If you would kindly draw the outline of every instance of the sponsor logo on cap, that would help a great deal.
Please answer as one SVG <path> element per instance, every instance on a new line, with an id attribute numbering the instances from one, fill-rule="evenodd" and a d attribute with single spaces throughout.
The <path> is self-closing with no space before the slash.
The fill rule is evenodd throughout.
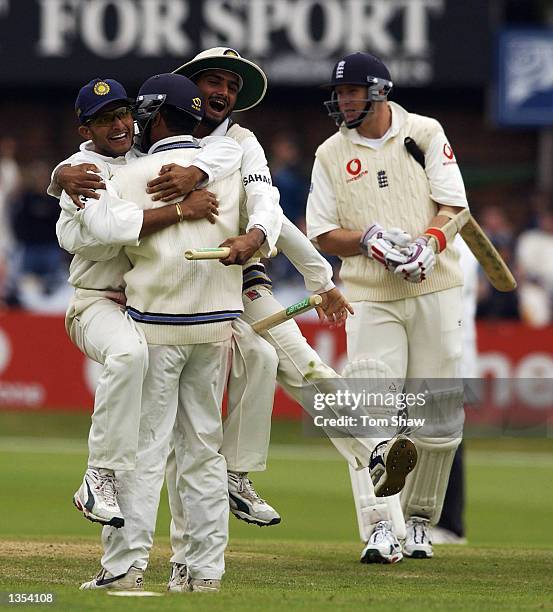
<path id="1" fill-rule="evenodd" d="M 96 95 L 101 96 L 107 95 L 110 91 L 110 87 L 109 84 L 103 81 L 99 81 L 94 85 L 93 90 Z"/>
<path id="2" fill-rule="evenodd" d="M 192 106 L 193 110 L 200 111 L 201 111 L 201 98 L 196 97 L 192 99 Z"/>

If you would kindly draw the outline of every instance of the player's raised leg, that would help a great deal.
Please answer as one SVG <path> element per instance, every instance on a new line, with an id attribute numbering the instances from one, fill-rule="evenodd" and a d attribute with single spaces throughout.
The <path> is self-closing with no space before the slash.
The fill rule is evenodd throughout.
<path id="1" fill-rule="evenodd" d="M 270 437 L 272 412 L 278 359 L 274 348 L 260 336 L 256 334 L 246 322 L 238 320 L 233 323 L 233 352 L 231 369 L 227 387 L 228 401 L 228 413 L 224 423 L 224 436 L 221 451 L 227 461 L 230 511 L 238 518 L 247 522 L 261 526 L 268 526 L 280 523 L 281 518 L 277 511 L 258 494 L 248 476 L 249 472 L 265 471 Z"/>
<path id="2" fill-rule="evenodd" d="M 90 521 L 121 527 L 124 523 L 124 517 L 118 505 L 115 472 L 134 469 L 138 437 L 142 384 L 148 364 L 147 347 L 142 333 L 119 305 L 114 301 L 103 298 L 92 300 L 74 300 L 68 312 L 67 325 L 71 339 L 86 355 L 104 366 L 95 395 L 95 403 L 88 443 L 89 447 L 88 467 L 81 485 L 74 496 L 74 504 Z"/>

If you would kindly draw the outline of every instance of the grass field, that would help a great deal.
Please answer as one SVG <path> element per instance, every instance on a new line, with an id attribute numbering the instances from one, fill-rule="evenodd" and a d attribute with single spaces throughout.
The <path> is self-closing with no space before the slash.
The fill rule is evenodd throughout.
<path id="1" fill-rule="evenodd" d="M 360 549 L 346 465 L 325 441 L 303 440 L 296 425 L 275 423 L 269 471 L 255 475 L 255 485 L 283 514 L 282 525 L 261 529 L 231 519 L 231 534 L 223 590 L 218 595 L 167 595 L 154 598 L 124 598 L 108 596 L 105 592 L 78 592 L 78 585 L 99 570 L 99 527 L 84 520 L 71 504 L 71 497 L 80 480 L 86 459 L 85 434 L 88 420 L 81 416 L 0 414 L 0 592 L 54 592 L 57 600 L 51 607 L 66 610 L 230 610 L 357 610 L 534 610 L 553 609 L 553 440 L 472 440 L 467 443 L 468 546 L 439 546 L 433 560 L 408 560 L 393 566 L 369 566 L 358 563 Z M 146 589 L 163 593 L 168 573 L 168 510 L 164 495 L 158 522 L 156 543 L 145 579 Z"/>

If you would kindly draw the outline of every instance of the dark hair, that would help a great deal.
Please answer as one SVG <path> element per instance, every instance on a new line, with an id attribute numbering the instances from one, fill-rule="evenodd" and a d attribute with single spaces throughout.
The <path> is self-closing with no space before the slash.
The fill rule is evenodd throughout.
<path id="1" fill-rule="evenodd" d="M 200 121 L 188 113 L 170 105 L 163 105 L 159 111 L 166 125 L 167 129 L 177 135 L 186 134 L 184 135 L 192 134 Z"/>

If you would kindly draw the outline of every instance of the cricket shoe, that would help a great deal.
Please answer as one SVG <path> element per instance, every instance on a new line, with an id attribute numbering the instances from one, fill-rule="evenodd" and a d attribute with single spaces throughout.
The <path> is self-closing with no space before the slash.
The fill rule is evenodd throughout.
<path id="1" fill-rule="evenodd" d="M 246 472 L 234 472 L 228 471 L 228 486 L 230 510 L 236 517 L 249 523 L 261 526 L 268 526 L 277 524 L 281 522 L 281 518 L 277 511 L 257 494 L 252 483 L 248 478 Z"/>
<path id="2" fill-rule="evenodd" d="M 380 521 L 376 526 L 361 554 L 361 563 L 386 563 L 390 564 L 400 562 L 403 557 L 400 544 L 392 530 L 392 525 L 391 521 Z"/>
<path id="3" fill-rule="evenodd" d="M 397 494 L 403 489 L 407 475 L 414 469 L 417 463 L 417 451 L 413 442 L 405 437 L 399 436 L 390 440 L 380 442 L 372 452 L 369 465 L 369 470 L 376 497 L 387 497 Z"/>
<path id="4" fill-rule="evenodd" d="M 404 555 L 411 558 L 422 559 L 433 557 L 430 522 L 428 519 L 414 516 L 406 520 L 406 536 L 403 548 Z"/>
<path id="5" fill-rule="evenodd" d="M 80 586 L 80 590 L 105 589 L 109 589 L 125 591 L 132 590 L 143 590 L 143 570 L 133 566 L 124 574 L 114 576 L 103 567 L 94 579 L 84 583 Z"/>
<path id="6" fill-rule="evenodd" d="M 188 592 L 218 592 L 220 589 L 220 580 L 214 579 L 195 579 L 190 576 L 186 564 L 172 563 L 172 567 L 170 579 L 167 588 L 169 592 L 177 593 Z"/>
<path id="7" fill-rule="evenodd" d="M 77 509 L 81 511 L 88 520 L 117 528 L 124 527 L 124 518 L 118 505 L 115 480 L 112 470 L 88 468 L 86 472 L 81 486 L 74 495 L 73 502 Z"/>
<path id="8" fill-rule="evenodd" d="M 169 581 L 167 585 L 167 590 L 170 592 L 188 592 L 188 582 L 189 578 L 187 566 L 184 564 L 173 562 L 171 565 L 171 573 Z"/>

